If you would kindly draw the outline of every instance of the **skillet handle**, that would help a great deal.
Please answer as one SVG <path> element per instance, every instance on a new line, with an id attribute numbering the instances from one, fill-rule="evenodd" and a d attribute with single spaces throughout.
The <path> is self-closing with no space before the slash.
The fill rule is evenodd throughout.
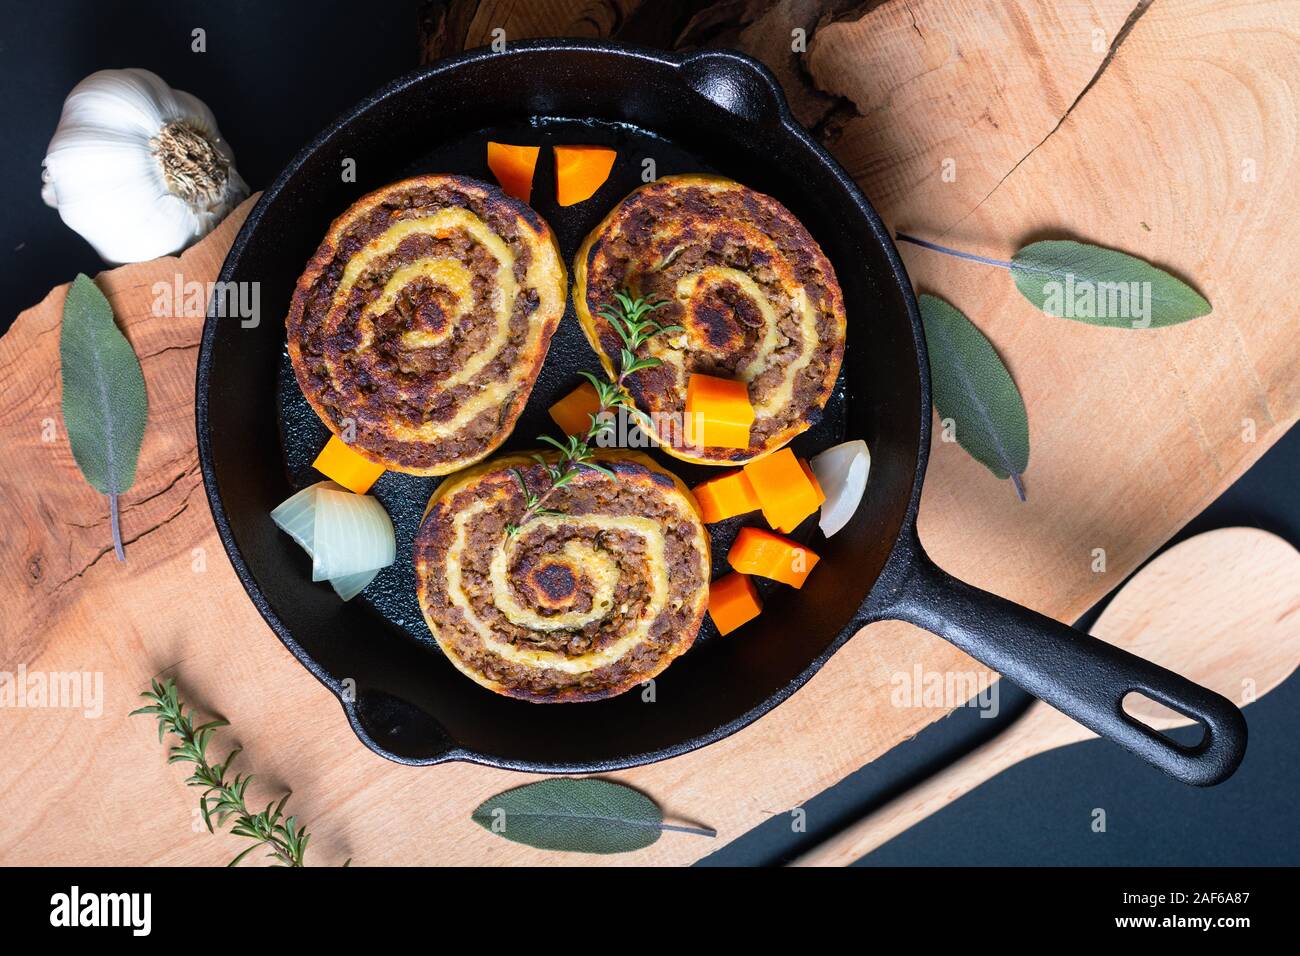
<path id="1" fill-rule="evenodd" d="M 686 54 L 680 60 L 679 69 L 686 84 L 699 95 L 721 109 L 761 127 L 779 125 L 788 112 L 781 87 L 767 68 L 755 60 L 736 51 L 711 49 Z"/>
<path id="2" fill-rule="evenodd" d="M 1197 786 L 1215 785 L 1230 777 L 1244 757 L 1248 730 L 1241 711 L 1224 697 L 1166 669 L 1030 609 L 957 580 L 936 566 L 916 543 L 910 566 L 883 615 L 910 622 L 942 637 L 1039 698 L 1105 738 L 1118 743 L 1180 781 Z M 1183 746 L 1125 713 L 1122 702 L 1130 692 L 1139 692 L 1200 722 L 1205 732 L 1196 746 Z"/>

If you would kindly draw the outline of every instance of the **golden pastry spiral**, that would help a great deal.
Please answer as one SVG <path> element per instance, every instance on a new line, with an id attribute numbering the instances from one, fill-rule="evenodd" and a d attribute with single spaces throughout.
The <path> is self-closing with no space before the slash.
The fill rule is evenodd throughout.
<path id="1" fill-rule="evenodd" d="M 546 498 L 546 509 L 510 531 L 526 508 L 521 480 L 535 493 L 548 487 L 545 469 L 529 454 L 502 456 L 447 479 L 435 492 L 415 541 L 414 556 L 418 597 L 429 629 L 455 666 L 481 685 L 502 694 L 536 702 L 582 701 L 614 696 L 655 676 L 693 643 L 706 609 L 709 577 L 709 541 L 690 491 L 643 454 L 604 451 L 598 458 L 618 479 L 588 469 Z"/>
<path id="2" fill-rule="evenodd" d="M 843 298 L 831 264 L 801 223 L 778 201 L 721 176 L 687 175 L 665 177 L 637 189 L 621 202 L 587 238 L 575 257 L 575 306 L 584 330 L 607 370 L 612 368 L 622 342 L 597 309 L 614 301 L 614 292 L 625 288 L 640 296 L 667 299 L 670 304 L 652 314 L 661 324 L 683 326 L 683 333 L 653 337 L 643 351 L 663 364 L 632 376 L 629 389 L 639 408 L 653 417 L 655 436 L 668 452 L 685 460 L 714 464 L 741 463 L 775 450 L 816 421 L 833 388 L 843 358 L 846 324 Z M 746 381 L 756 416 L 747 449 L 697 448 L 685 442 L 680 425 L 691 372 Z"/>
<path id="3" fill-rule="evenodd" d="M 446 474 L 488 456 L 508 435 L 525 404 L 566 302 L 566 273 L 550 228 L 532 209 L 488 184 L 458 176 L 423 176 L 394 183 L 359 200 L 335 221 L 298 283 L 287 320 L 288 351 L 302 391 L 328 427 L 366 457 L 393 470 L 426 475 Z"/>

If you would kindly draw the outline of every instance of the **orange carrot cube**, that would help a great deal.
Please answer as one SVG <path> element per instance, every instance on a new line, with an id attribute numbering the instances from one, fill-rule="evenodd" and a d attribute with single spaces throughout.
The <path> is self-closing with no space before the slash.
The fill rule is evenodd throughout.
<path id="1" fill-rule="evenodd" d="M 556 191 L 557 203 L 561 206 L 570 206 L 591 198 L 609 177 L 617 155 L 614 149 L 596 146 L 558 146 L 554 147 L 556 170 Z"/>
<path id="2" fill-rule="evenodd" d="M 313 462 L 314 468 L 340 485 L 358 494 L 365 494 L 384 472 L 385 468 L 366 459 L 336 435 L 332 435 L 326 445 Z"/>
<path id="3" fill-rule="evenodd" d="M 530 201 L 533 178 L 540 151 L 540 146 L 518 146 L 492 142 L 487 143 L 487 163 L 505 193 L 526 203 Z"/>
<path id="4" fill-rule="evenodd" d="M 710 583 L 708 613 L 721 634 L 726 635 L 757 616 L 762 611 L 762 604 L 752 580 L 744 574 L 730 573 Z"/>
<path id="5" fill-rule="evenodd" d="M 805 519 L 816 511 L 825 498 L 799 461 L 787 447 L 763 458 L 748 463 L 742 467 L 760 502 L 764 516 L 774 529 L 788 533 L 792 531 Z"/>
<path id="6" fill-rule="evenodd" d="M 720 448 L 748 448 L 750 428 L 755 418 L 746 383 L 697 373 L 688 376 L 684 435 L 689 444 Z M 700 435 L 696 434 L 696 424 L 700 425 Z"/>
<path id="7" fill-rule="evenodd" d="M 713 523 L 758 510 L 761 505 L 750 482 L 742 471 L 736 470 L 702 482 L 692 490 L 700 506 L 703 520 L 707 523 Z"/>
<path id="8" fill-rule="evenodd" d="M 547 412 L 566 435 L 585 435 L 591 426 L 590 416 L 594 415 L 600 410 L 600 401 L 596 390 L 590 382 L 585 381 L 573 391 L 550 407 Z"/>
<path id="9" fill-rule="evenodd" d="M 756 575 L 790 585 L 800 589 L 819 560 L 819 556 L 807 548 L 779 535 L 757 528 L 747 527 L 741 529 L 728 554 L 728 561 L 735 570 L 744 574 Z"/>

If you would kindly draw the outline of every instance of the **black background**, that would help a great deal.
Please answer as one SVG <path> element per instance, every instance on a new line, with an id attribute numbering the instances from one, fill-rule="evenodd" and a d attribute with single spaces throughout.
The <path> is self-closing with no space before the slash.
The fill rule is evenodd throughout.
<path id="1" fill-rule="evenodd" d="M 152 69 L 174 86 L 195 94 L 212 108 L 244 178 L 254 190 L 266 187 L 288 159 L 334 117 L 375 88 L 416 66 L 417 2 L 321 2 L 281 4 L 243 0 L 101 3 L 48 1 L 37 3 L 0 2 L 0 164 L 0 257 L 0 328 L 80 270 L 93 275 L 105 266 L 40 198 L 40 165 L 68 91 L 96 69 L 135 66 Z M 1094 741 L 1053 752 L 1018 765 L 878 850 L 864 864 L 1295 865 L 1300 859 L 1295 795 L 1300 789 L 1300 678 L 1295 677 L 1246 710 L 1252 739 L 1244 765 L 1229 782 L 1203 791 L 1176 784 L 1110 744 Z M 807 833 L 792 833 L 788 808 L 771 808 L 772 820 L 707 858 L 706 863 L 764 865 L 793 854 L 1005 726 L 1028 702 L 1016 689 L 1003 689 L 1000 718 L 982 721 L 973 710 L 961 710 L 806 804 Z M 1300 542 L 1300 432 L 1292 431 L 1241 480 L 1179 536 L 1228 525 L 1256 525 Z M 1107 811 L 1107 833 L 1092 833 L 1091 812 L 1099 806 Z M 191 52 L 191 30 L 205 29 L 207 52 Z M 667 839 L 698 839 L 669 833 Z"/>
<path id="2" fill-rule="evenodd" d="M 966 944 L 988 931 L 991 913 L 1011 912 L 1017 937 L 1059 936 L 1066 926 L 1072 943 L 1096 936 L 1144 932 L 1131 926 L 1117 927 L 1116 918 L 1248 918 L 1245 925 L 1150 930 L 1166 941 L 1207 936 L 1224 949 L 1252 930 L 1279 931 L 1290 924 L 1292 870 L 1252 868 L 1204 872 L 1141 868 L 1026 870 L 998 870 L 995 879 L 973 879 L 962 870 L 919 868 L 770 879 L 765 875 L 731 871 L 725 878 L 732 895 L 743 880 L 746 927 L 761 926 L 768 947 L 783 950 L 809 945 L 809 934 L 850 933 L 861 928 L 865 913 L 873 926 L 933 943 L 956 940 Z M 290 935 L 299 948 L 371 946 L 407 914 L 420 913 L 436 935 L 451 915 L 481 908 L 485 893 L 520 890 L 521 894 L 536 893 L 538 877 L 555 879 L 555 872 L 467 871 L 441 883 L 432 906 L 427 878 L 401 869 L 314 868 L 289 874 L 265 868 L 231 871 L 169 868 L 76 870 L 53 868 L 27 873 L 0 897 L 0 917 L 26 939 L 38 936 L 83 944 L 176 951 L 181 940 L 191 940 L 204 917 L 193 901 L 236 910 L 231 916 L 210 918 L 209 938 L 221 933 L 239 943 L 273 933 L 277 939 Z M 136 938 L 129 927 L 50 927 L 54 894 L 69 895 L 74 884 L 80 895 L 131 892 L 150 894 L 151 935 Z M 696 920 L 690 931 L 694 941 L 734 943 L 736 920 Z M 607 873 L 577 868 L 563 874 L 565 889 L 598 895 L 608 888 Z M 704 870 L 673 873 L 675 881 L 696 881 L 701 892 L 714 891 L 718 881 Z M 817 927 L 787 915 L 792 912 L 817 914 Z M 1134 895 L 1165 896 L 1166 903 L 1153 905 Z M 933 919 L 935 899 L 941 900 L 943 920 Z"/>

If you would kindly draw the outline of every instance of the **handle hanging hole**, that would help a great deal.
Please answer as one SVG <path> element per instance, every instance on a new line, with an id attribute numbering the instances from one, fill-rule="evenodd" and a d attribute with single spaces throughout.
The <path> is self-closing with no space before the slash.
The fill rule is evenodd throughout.
<path id="1" fill-rule="evenodd" d="M 1196 748 L 1205 740 L 1208 729 L 1205 724 L 1196 717 L 1169 706 L 1139 691 L 1131 691 L 1122 698 L 1121 706 L 1127 717 L 1159 734 L 1177 746 L 1184 748 Z M 1175 729 L 1175 734 L 1168 733 Z"/>

